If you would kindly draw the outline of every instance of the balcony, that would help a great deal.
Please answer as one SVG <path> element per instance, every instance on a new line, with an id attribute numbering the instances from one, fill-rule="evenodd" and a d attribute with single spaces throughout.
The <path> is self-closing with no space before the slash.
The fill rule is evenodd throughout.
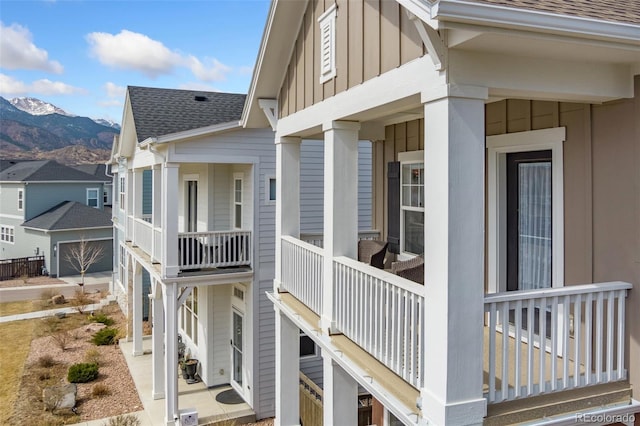
<path id="1" fill-rule="evenodd" d="M 484 335 L 484 395 L 490 405 L 562 391 L 576 390 L 594 385 L 618 382 L 626 380 L 625 359 L 625 295 L 631 287 L 629 283 L 615 282 L 485 295 L 484 301 L 485 318 Z M 331 312 L 335 332 L 342 334 L 418 391 L 424 386 L 426 340 L 424 310 L 426 289 L 421 285 L 346 257 L 335 257 L 333 261 L 333 298 Z M 318 245 L 287 236 L 282 236 L 282 287 L 319 317 L 323 314 L 324 252 Z"/>

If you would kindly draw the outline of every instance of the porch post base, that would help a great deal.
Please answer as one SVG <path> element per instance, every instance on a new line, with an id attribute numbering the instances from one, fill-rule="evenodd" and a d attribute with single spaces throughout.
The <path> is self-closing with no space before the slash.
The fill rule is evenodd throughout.
<path id="1" fill-rule="evenodd" d="M 163 392 L 153 392 L 152 397 L 154 400 L 165 399 L 165 393 Z"/>
<path id="2" fill-rule="evenodd" d="M 422 405 L 421 410 L 424 416 L 431 422 L 436 425 L 483 425 L 483 419 L 486 415 L 486 399 L 482 398 L 448 403 L 437 398 L 426 389 L 421 389 L 421 399 Z"/>
<path id="3" fill-rule="evenodd" d="M 135 357 L 144 355 L 144 350 L 134 350 L 132 353 L 133 356 Z"/>

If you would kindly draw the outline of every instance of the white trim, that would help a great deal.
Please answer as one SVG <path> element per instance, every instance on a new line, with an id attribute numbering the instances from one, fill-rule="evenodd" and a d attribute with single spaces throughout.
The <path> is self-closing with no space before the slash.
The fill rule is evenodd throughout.
<path id="1" fill-rule="evenodd" d="M 156 137 L 148 138 L 138 144 L 138 148 L 143 149 L 149 145 L 158 144 L 162 144 L 172 142 L 177 142 L 188 139 L 228 131 L 234 129 L 240 128 L 241 126 L 239 121 L 234 121 L 232 122 L 222 123 L 195 129 L 188 130 L 164 135 Z"/>
<path id="2" fill-rule="evenodd" d="M 239 230 L 243 229 L 244 201 L 244 173 L 239 172 L 237 173 L 233 173 L 233 176 L 231 192 L 231 215 L 232 229 Z M 240 180 L 240 202 L 236 201 L 236 182 Z M 236 221 L 236 207 L 240 205 L 240 225 L 238 228 Z"/>
<path id="3" fill-rule="evenodd" d="M 86 188 L 86 205 L 90 207 L 91 207 L 98 209 L 100 208 L 100 198 L 101 194 L 100 192 L 100 188 L 96 187 L 94 188 Z M 91 190 L 96 192 L 95 201 L 96 199 L 96 205 L 92 206 L 89 204 L 89 200 L 94 198 L 92 196 L 91 199 L 89 195 Z"/>
<path id="4" fill-rule="evenodd" d="M 320 65 L 320 72 L 319 83 L 321 84 L 328 81 L 336 76 L 336 28 L 337 6 L 334 2 L 318 19 L 320 37 L 319 38 L 318 54 L 320 55 L 319 61 Z M 328 43 L 326 45 L 323 39 L 326 35 Z"/>
<path id="5" fill-rule="evenodd" d="M 24 220 L 24 216 L 20 215 L 15 215 L 0 213 L 0 217 L 3 218 L 19 220 Z"/>
<path id="6" fill-rule="evenodd" d="M 0 242 L 14 245 L 15 243 L 15 227 L 10 225 L 0 225 Z M 13 231 L 11 232 L 8 231 Z"/>
<path id="7" fill-rule="evenodd" d="M 398 256 L 398 260 L 408 260 L 422 253 L 413 253 L 405 251 L 404 212 L 407 211 L 425 212 L 425 206 L 419 207 L 403 206 L 403 193 L 402 166 L 405 164 L 422 164 L 424 169 L 424 150 L 420 150 L 416 151 L 398 152 L 398 160 L 400 163 L 400 210 L 399 214 L 400 216 L 400 252 Z M 424 199 L 424 183 L 423 184 L 423 201 Z M 424 231 L 423 233 L 423 239 L 424 237 Z"/>
<path id="8" fill-rule="evenodd" d="M 266 205 L 274 205 L 276 204 L 277 196 L 277 190 L 274 195 L 275 199 L 271 199 L 271 187 L 270 183 L 272 179 L 276 184 L 277 186 L 276 176 L 274 175 L 266 175 L 265 178 L 265 183 L 264 200 Z"/>
<path id="9" fill-rule="evenodd" d="M 277 127 L 278 115 L 278 103 L 277 99 L 267 99 L 261 98 L 263 99 L 258 99 L 258 105 L 263 111 L 273 131 L 275 131 Z"/>
<path id="10" fill-rule="evenodd" d="M 564 219 L 563 170 L 563 143 L 566 137 L 566 129 L 562 127 L 547 129 L 490 136 L 486 137 L 488 172 L 487 170 L 488 212 L 488 292 L 493 293 L 506 291 L 506 219 L 505 215 L 506 201 L 506 172 L 505 167 L 506 153 L 542 150 L 550 149 L 552 153 L 552 287 L 564 287 Z"/>
<path id="11" fill-rule="evenodd" d="M 18 189 L 17 191 L 18 199 L 17 210 L 20 211 L 24 211 L 24 189 Z"/>

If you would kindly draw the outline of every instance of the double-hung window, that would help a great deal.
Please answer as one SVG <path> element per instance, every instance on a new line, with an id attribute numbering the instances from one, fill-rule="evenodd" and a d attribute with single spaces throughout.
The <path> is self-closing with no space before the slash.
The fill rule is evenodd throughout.
<path id="1" fill-rule="evenodd" d="M 423 253 L 424 249 L 424 164 L 423 151 L 414 151 L 412 152 L 399 153 L 400 167 L 400 248 L 401 254 L 412 255 L 418 255 Z"/>
<path id="2" fill-rule="evenodd" d="M 91 207 L 98 208 L 99 206 L 99 189 L 97 188 L 88 188 L 87 191 L 87 205 Z"/>
<path id="3" fill-rule="evenodd" d="M 120 175 L 119 180 L 119 208 L 122 210 L 126 209 L 125 208 L 125 196 L 126 192 L 125 177 Z"/>
<path id="4" fill-rule="evenodd" d="M 198 343 L 198 287 L 194 287 L 182 306 L 181 328 L 196 346 Z"/>
<path id="5" fill-rule="evenodd" d="M 242 174 L 234 174 L 233 199 L 233 211 L 234 229 L 242 229 L 243 200 L 243 179 Z"/>
<path id="6" fill-rule="evenodd" d="M 23 211 L 24 207 L 24 191 L 23 189 L 19 189 L 17 195 L 18 197 L 17 208 L 19 211 Z"/>

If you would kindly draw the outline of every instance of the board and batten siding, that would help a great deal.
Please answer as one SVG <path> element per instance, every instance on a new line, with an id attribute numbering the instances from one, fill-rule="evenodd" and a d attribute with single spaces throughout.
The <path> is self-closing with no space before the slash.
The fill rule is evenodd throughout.
<path id="1" fill-rule="evenodd" d="M 425 51 L 417 30 L 402 7 L 397 2 L 384 0 L 310 0 L 303 17 L 279 94 L 279 116 L 284 117 L 315 104 L 424 55 Z M 322 84 L 320 82 L 320 37 L 318 19 L 334 2 L 337 6 L 336 27 L 336 76 Z"/>

